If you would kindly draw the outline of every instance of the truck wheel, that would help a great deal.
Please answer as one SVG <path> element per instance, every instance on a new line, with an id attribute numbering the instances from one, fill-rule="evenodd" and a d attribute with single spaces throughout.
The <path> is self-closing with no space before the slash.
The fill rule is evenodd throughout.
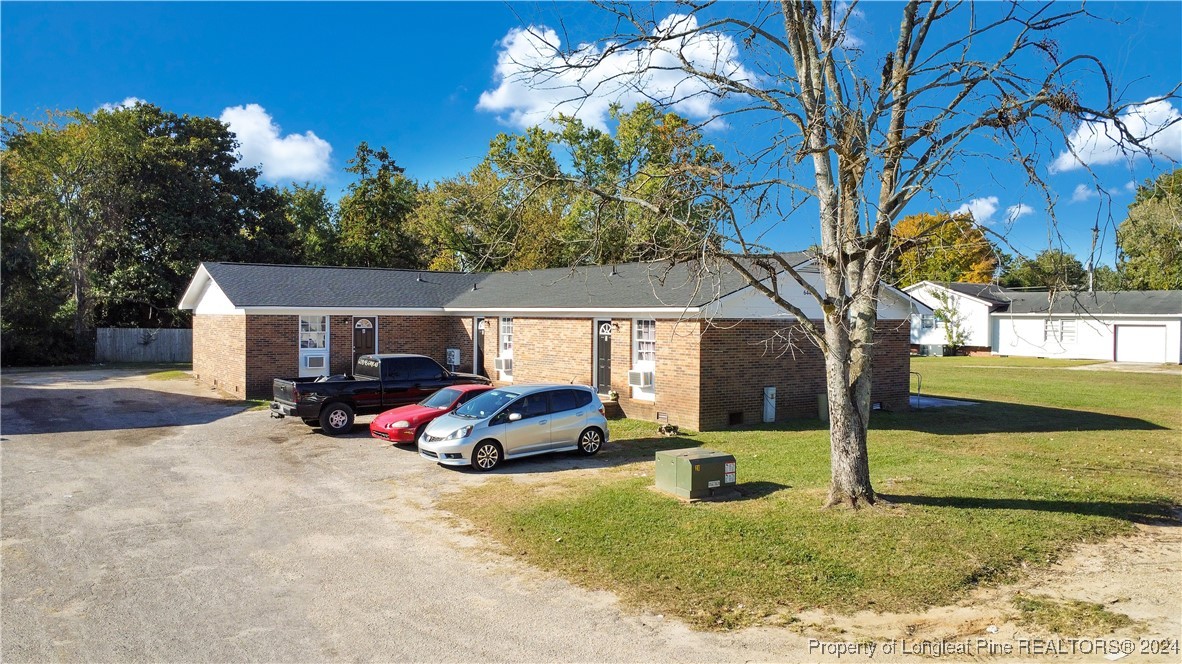
<path id="1" fill-rule="evenodd" d="M 332 403 L 323 408 L 319 421 L 321 427 L 325 434 L 332 436 L 348 433 L 352 428 L 354 420 L 354 411 L 349 405 L 342 403 Z"/>

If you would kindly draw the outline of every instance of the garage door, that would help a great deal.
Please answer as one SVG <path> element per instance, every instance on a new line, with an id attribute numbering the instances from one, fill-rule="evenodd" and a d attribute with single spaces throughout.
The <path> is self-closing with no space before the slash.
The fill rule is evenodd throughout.
<path id="1" fill-rule="evenodd" d="M 1166 326 L 1146 326 L 1116 325 L 1116 348 L 1115 357 L 1116 361 L 1133 362 L 1158 363 L 1166 363 Z"/>

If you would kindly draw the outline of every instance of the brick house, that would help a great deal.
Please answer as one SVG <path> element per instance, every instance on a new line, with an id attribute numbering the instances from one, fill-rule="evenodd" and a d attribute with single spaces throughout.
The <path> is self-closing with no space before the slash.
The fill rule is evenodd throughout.
<path id="1" fill-rule="evenodd" d="M 737 272 L 723 268 L 700 279 L 690 267 L 640 263 L 504 273 L 466 273 L 205 262 L 198 269 L 179 306 L 193 312 L 193 371 L 200 380 L 238 398 L 270 398 L 273 377 L 350 373 L 358 355 L 375 352 L 408 352 L 428 355 L 458 370 L 488 375 L 495 383 L 570 382 L 596 386 L 601 393 L 618 392 L 620 411 L 632 418 L 668 420 L 688 429 L 708 430 L 763 421 L 817 416 L 817 396 L 826 390 L 821 353 L 803 336 L 796 321 L 748 285 Z M 874 353 L 873 400 L 889 411 L 908 408 L 910 299 L 898 291 L 884 286 Z M 818 306 L 790 279 L 782 279 L 780 292 L 816 320 L 822 318 Z M 804 254 L 786 254 L 807 278 L 820 280 Z M 767 387 L 775 388 L 774 401 L 764 399 Z"/>

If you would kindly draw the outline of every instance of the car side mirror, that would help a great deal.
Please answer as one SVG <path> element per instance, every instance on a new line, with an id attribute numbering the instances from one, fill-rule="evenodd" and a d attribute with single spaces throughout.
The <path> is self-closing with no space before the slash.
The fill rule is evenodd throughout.
<path id="1" fill-rule="evenodd" d="M 518 412 L 513 412 L 508 415 L 508 421 L 512 422 L 516 422 L 522 419 L 522 414 Z"/>

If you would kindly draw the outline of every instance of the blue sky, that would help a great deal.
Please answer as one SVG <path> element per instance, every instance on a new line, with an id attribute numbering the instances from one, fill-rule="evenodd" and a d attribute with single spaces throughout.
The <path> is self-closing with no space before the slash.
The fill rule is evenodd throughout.
<path id="1" fill-rule="evenodd" d="M 135 97 L 175 112 L 223 117 L 239 130 L 244 156 L 260 163 L 272 183 L 308 178 L 337 192 L 349 182 L 342 170 L 359 141 L 386 146 L 411 177 L 424 182 L 469 170 L 482 158 L 493 135 L 545 114 L 554 98 L 505 85 L 498 77 L 498 58 L 513 45 L 514 31 L 526 25 L 547 26 L 581 41 L 607 34 L 613 22 L 582 4 L 426 3 L 215 3 L 185 4 L 4 2 L 0 8 L 0 113 L 32 118 L 45 109 L 93 109 Z M 1108 64 L 1118 94 L 1128 101 L 1142 101 L 1168 92 L 1182 80 L 1182 3 L 1089 3 L 1088 8 L 1102 18 L 1058 34 L 1062 53 L 1091 52 Z M 1131 194 L 1125 186 L 1174 167 L 1168 159 L 1110 159 L 1097 148 L 1091 168 L 1112 197 L 1111 222 L 1103 200 L 1093 195 L 1095 182 L 1083 168 L 1046 171 L 1063 144 L 1037 146 L 1047 158 L 1042 170 L 1058 199 L 1055 209 L 1067 248 L 1086 260 L 1093 224 L 1099 219 L 1105 242 L 1099 262 L 1113 262 L 1113 228 L 1124 216 Z M 938 185 L 936 201 L 917 201 L 907 213 L 967 207 L 997 231 L 1006 231 L 1017 249 L 1031 254 L 1048 245 L 1046 205 L 1004 161 L 966 160 L 953 177 Z M 898 5 L 870 2 L 849 26 L 866 53 L 885 52 L 898 21 Z M 774 229 L 767 237 L 775 249 L 798 249 L 818 241 L 807 206 L 791 221 Z M 708 136 L 722 147 L 742 145 L 749 132 L 734 124 L 709 130 Z M 1182 129 L 1163 136 L 1159 148 L 1176 159 L 1182 156 Z M 1156 109 L 1159 117 L 1177 114 L 1182 105 L 1176 100 Z M 1081 87 L 1085 101 L 1099 93 L 1094 83 Z M 602 108 L 587 107 L 587 120 L 595 123 Z M 675 10 L 658 6 L 657 19 Z M 1021 213 L 1007 225 L 1007 211 Z M 741 48 L 735 64 L 747 64 Z M 748 10 L 752 5 L 721 5 Z"/>

